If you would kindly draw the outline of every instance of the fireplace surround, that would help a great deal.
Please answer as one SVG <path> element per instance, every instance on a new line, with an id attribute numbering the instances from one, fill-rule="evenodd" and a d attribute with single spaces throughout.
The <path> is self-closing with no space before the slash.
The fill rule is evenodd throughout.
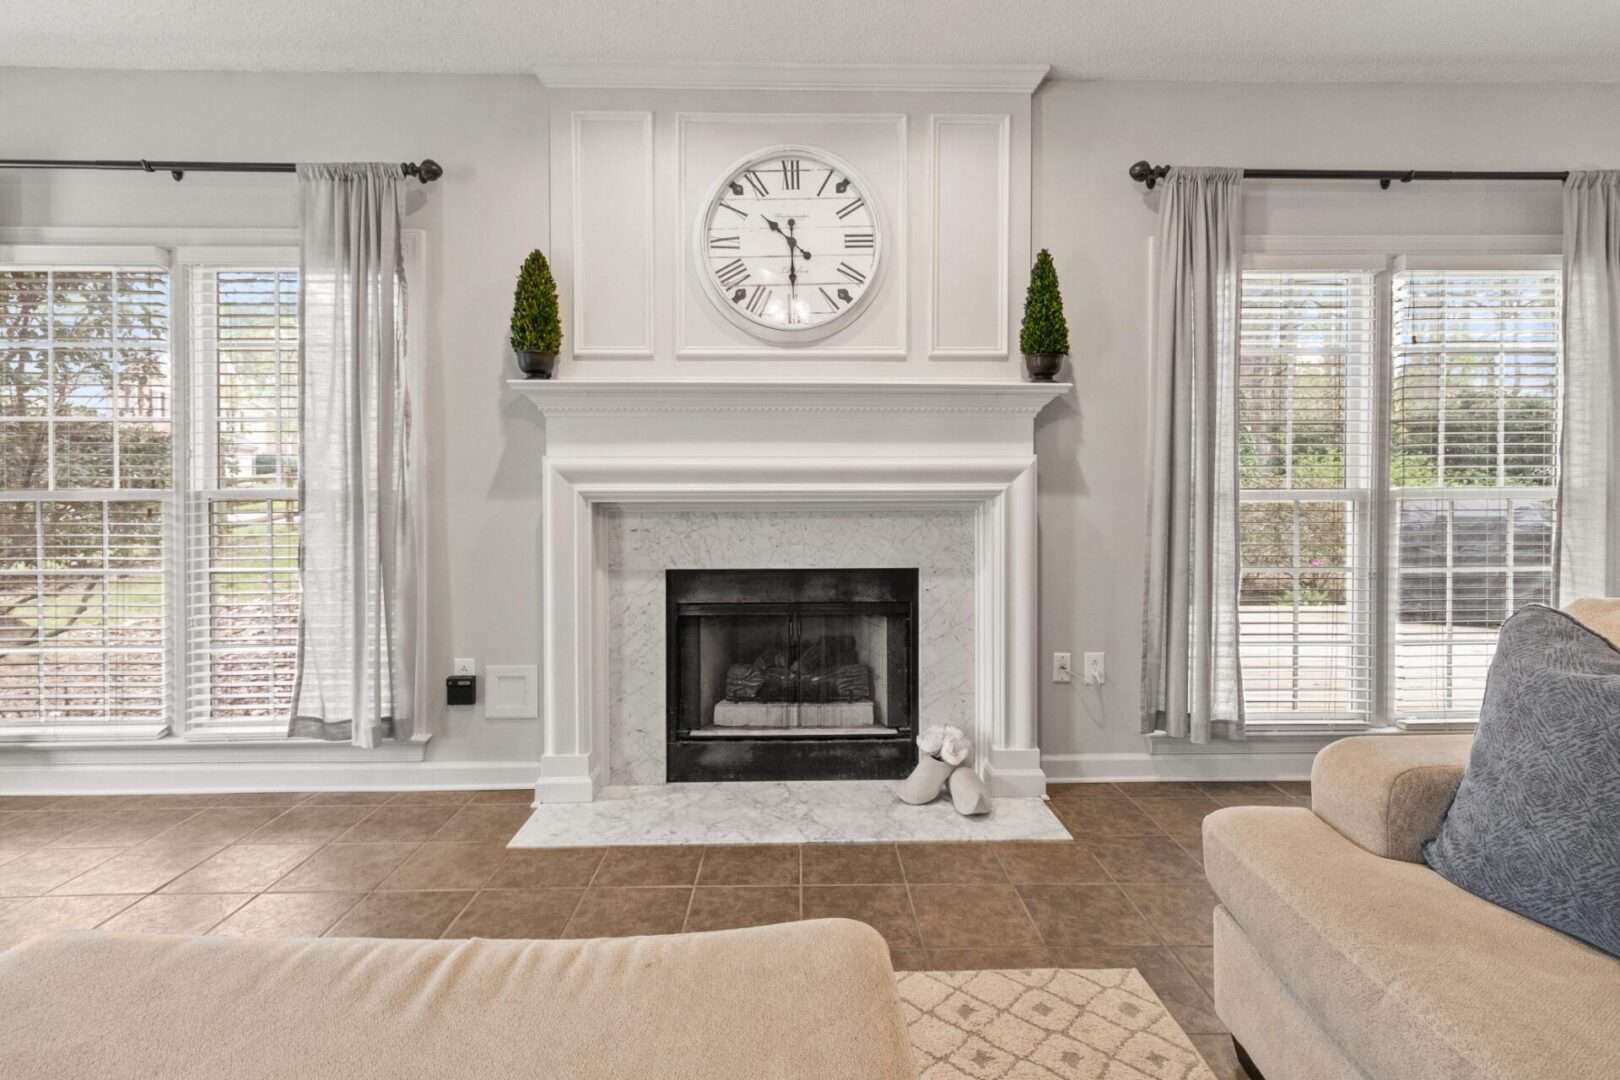
<path id="1" fill-rule="evenodd" d="M 619 511 L 751 512 L 964 512 L 971 535 L 971 733 L 976 749 L 971 765 L 997 796 L 1039 796 L 1045 791 L 1036 720 L 1036 465 L 1032 442 L 1035 415 L 1070 386 L 1001 381 L 680 379 L 676 380 L 576 379 L 540 383 L 512 380 L 510 388 L 531 402 L 545 418 L 541 528 L 542 693 L 540 802 L 590 801 L 608 781 L 611 704 L 618 690 L 611 678 L 607 570 L 600 555 L 602 514 Z"/>
<path id="2" fill-rule="evenodd" d="M 668 782 L 772 780 L 886 779 L 902 778 L 915 766 L 918 705 L 918 570 L 914 568 L 672 569 L 666 571 L 666 774 Z"/>

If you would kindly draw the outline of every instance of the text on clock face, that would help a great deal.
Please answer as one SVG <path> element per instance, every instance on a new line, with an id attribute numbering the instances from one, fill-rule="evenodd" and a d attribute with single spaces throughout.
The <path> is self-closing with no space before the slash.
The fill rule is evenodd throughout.
<path id="1" fill-rule="evenodd" d="M 748 323 L 775 330 L 808 330 L 847 316 L 874 280 L 881 239 L 878 221 L 860 185 L 837 166 L 805 153 L 785 153 L 753 160 L 723 182 L 705 220 L 702 236 L 706 269 L 727 306 Z"/>

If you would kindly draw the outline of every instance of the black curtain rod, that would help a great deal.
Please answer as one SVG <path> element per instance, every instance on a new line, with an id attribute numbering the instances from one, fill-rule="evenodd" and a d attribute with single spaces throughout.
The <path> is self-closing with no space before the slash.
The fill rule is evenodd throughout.
<path id="1" fill-rule="evenodd" d="M 189 172 L 255 173 L 294 173 L 297 164 L 286 162 L 235 162 L 123 160 L 0 159 L 0 168 L 137 171 L 150 173 L 167 172 L 177 182 Z M 443 168 L 433 159 L 424 159 L 420 162 L 406 162 L 401 165 L 404 175 L 417 177 L 424 184 L 433 182 L 443 176 Z"/>
<path id="2" fill-rule="evenodd" d="M 1482 180 L 1567 181 L 1568 171 L 1445 171 L 1423 170 L 1357 170 L 1244 168 L 1243 177 L 1251 179 L 1355 180 L 1377 180 L 1381 189 L 1387 190 L 1392 182 Z M 1150 190 L 1171 171 L 1172 166 L 1151 164 L 1144 159 L 1130 166 L 1129 175 L 1132 180 L 1142 183 Z"/>

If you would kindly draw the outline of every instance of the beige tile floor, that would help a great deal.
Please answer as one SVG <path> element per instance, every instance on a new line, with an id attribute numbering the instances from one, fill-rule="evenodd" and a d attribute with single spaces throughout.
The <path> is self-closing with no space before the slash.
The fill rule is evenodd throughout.
<path id="1" fill-rule="evenodd" d="M 1077 839 L 1068 843 L 889 844 L 509 850 L 503 845 L 528 817 L 529 791 L 279 793 L 170 796 L 0 797 L 0 948 L 38 932 L 93 928 L 185 933 L 421 937 L 590 937 L 705 930 L 828 916 L 859 918 L 884 934 L 897 967 L 934 969 L 1048 966 L 1139 968 L 1223 1078 L 1240 1076 L 1211 1002 L 1210 891 L 1202 876 L 1199 830 L 1203 815 L 1228 804 L 1307 805 L 1309 785 L 1284 783 L 1054 785 L 1052 807 Z"/>

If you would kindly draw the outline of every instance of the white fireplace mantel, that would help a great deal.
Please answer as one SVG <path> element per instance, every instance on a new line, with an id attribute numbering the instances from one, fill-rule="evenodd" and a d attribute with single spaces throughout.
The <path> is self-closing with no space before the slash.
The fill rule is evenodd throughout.
<path id="1" fill-rule="evenodd" d="M 536 798 L 542 802 L 592 800 L 607 778 L 608 675 L 603 570 L 598 564 L 595 521 L 598 508 L 629 505 L 716 509 L 955 507 L 975 514 L 974 622 L 976 767 L 998 796 L 1035 796 L 1044 792 L 1036 724 L 1037 616 L 1034 418 L 1070 384 L 997 381 L 832 380 L 513 380 L 507 385 L 533 403 L 547 422 L 543 471 L 543 751 Z"/>

